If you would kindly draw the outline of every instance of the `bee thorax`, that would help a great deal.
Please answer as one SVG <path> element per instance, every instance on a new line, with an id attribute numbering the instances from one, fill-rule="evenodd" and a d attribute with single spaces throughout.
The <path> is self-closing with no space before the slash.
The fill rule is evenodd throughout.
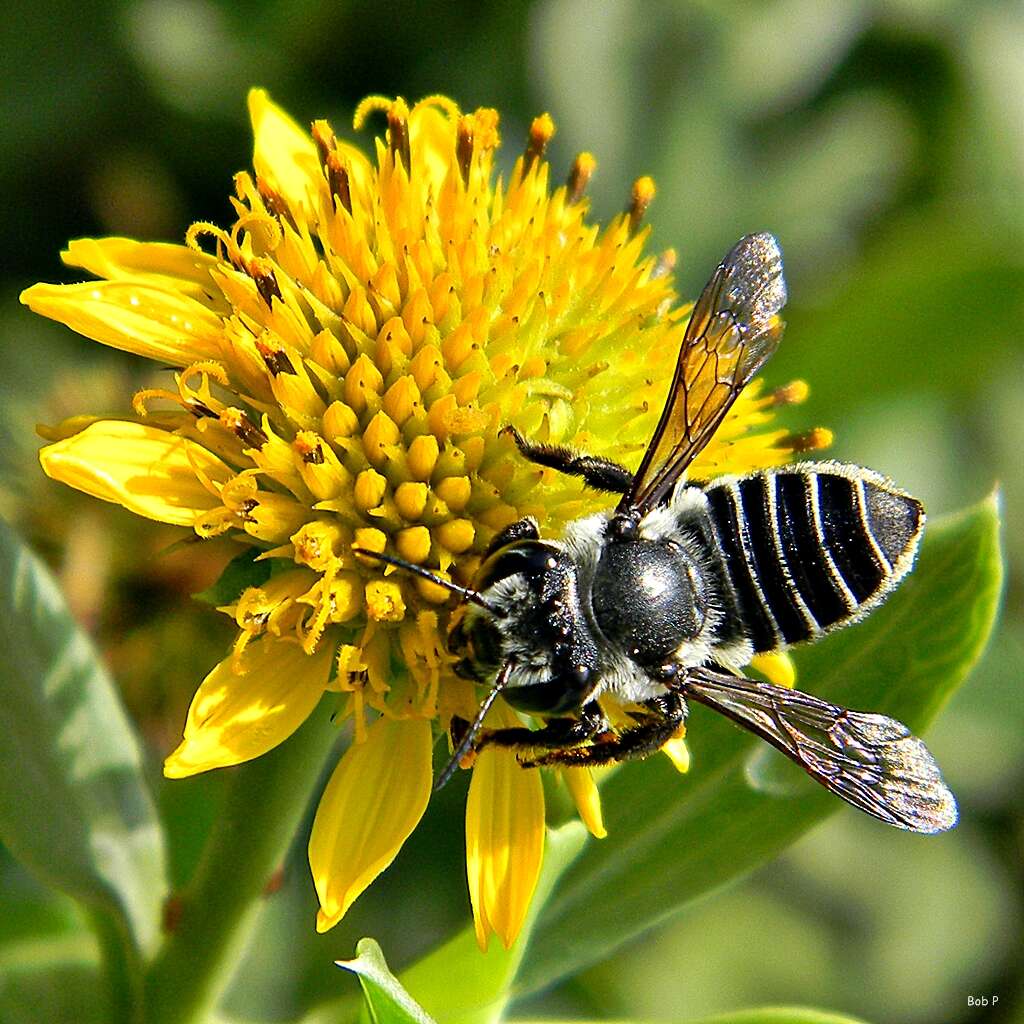
<path id="1" fill-rule="evenodd" d="M 604 637 L 635 662 L 645 667 L 659 667 L 686 642 L 694 639 L 701 633 L 707 614 L 706 603 L 695 568 L 683 550 L 675 544 L 639 540 L 605 544 L 595 572 L 591 596 L 595 621 Z"/>

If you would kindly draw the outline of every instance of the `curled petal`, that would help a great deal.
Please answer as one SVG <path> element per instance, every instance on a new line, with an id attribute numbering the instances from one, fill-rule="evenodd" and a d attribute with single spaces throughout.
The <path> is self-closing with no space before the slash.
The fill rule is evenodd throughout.
<path id="1" fill-rule="evenodd" d="M 338 923 L 354 901 L 392 861 L 421 818 L 429 800 L 432 777 L 432 737 L 430 721 L 420 718 L 398 720 L 382 716 L 370 727 L 363 742 L 354 742 L 339 762 L 321 798 L 309 842 L 309 861 L 321 907 L 317 916 L 317 931 L 324 932 Z"/>
<path id="2" fill-rule="evenodd" d="M 221 501 L 211 485 L 223 483 L 233 475 L 228 466 L 202 446 L 186 438 L 147 425 L 126 421 L 102 420 L 73 435 L 40 450 L 40 463 L 48 476 L 95 497 L 118 504 L 139 515 L 173 525 L 192 526 L 201 514 L 219 506 Z"/>
<path id="3" fill-rule="evenodd" d="M 285 640 L 265 639 L 248 645 L 240 655 L 232 655 L 217 665 L 200 686 L 189 709 L 182 743 L 164 762 L 164 775 L 170 778 L 181 778 L 214 768 L 245 762 L 263 754 L 288 738 L 303 722 L 316 706 L 327 685 L 333 653 L 327 646 L 313 655 L 307 655 L 299 645 Z"/>
<path id="4" fill-rule="evenodd" d="M 522 769 L 511 750 L 489 747 L 481 751 L 474 766 L 466 813 L 467 873 L 478 944 L 485 952 L 491 932 L 499 937 L 506 949 L 511 947 L 523 925 L 541 869 L 545 830 L 543 789 L 539 771 Z"/>
<path id="5" fill-rule="evenodd" d="M 85 238 L 71 241 L 61 256 L 66 264 L 83 269 L 97 277 L 110 280 L 123 279 L 141 279 L 149 284 L 186 294 L 208 306 L 210 292 L 217 292 L 209 271 L 220 263 L 216 257 L 183 245 L 137 241 L 119 237 Z"/>
<path id="6" fill-rule="evenodd" d="M 221 354 L 221 321 L 212 311 L 195 299 L 175 289 L 149 282 L 140 278 L 63 285 L 36 284 L 21 293 L 20 300 L 35 312 L 60 322 L 86 337 L 112 347 L 175 366 L 185 366 L 195 362 L 219 358 Z"/>

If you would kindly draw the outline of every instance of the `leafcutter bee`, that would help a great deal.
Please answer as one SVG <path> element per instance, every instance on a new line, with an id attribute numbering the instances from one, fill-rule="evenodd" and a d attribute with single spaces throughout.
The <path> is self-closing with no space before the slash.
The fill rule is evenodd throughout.
<path id="1" fill-rule="evenodd" d="M 883 601 L 911 569 L 925 520 L 921 503 L 872 470 L 831 461 L 805 462 L 704 483 L 686 481 L 686 470 L 716 431 L 734 401 L 779 345 L 786 294 L 781 253 L 775 238 L 763 232 L 742 238 L 717 267 L 691 313 L 662 415 L 636 473 L 603 458 L 529 440 L 507 427 L 523 458 L 581 478 L 593 488 L 622 495 L 615 509 L 571 522 L 560 539 L 544 538 L 531 518 L 515 522 L 495 538 L 471 588 L 462 588 L 390 555 L 361 553 L 427 577 L 462 595 L 464 613 L 448 639 L 458 673 L 490 686 L 473 722 L 463 722 L 452 757 L 436 783 L 443 786 L 465 755 L 490 743 L 524 750 L 523 765 L 602 765 L 645 756 L 659 749 L 685 722 L 690 700 L 705 705 L 772 744 L 833 794 L 890 825 L 924 834 L 947 830 L 957 823 L 957 806 L 926 746 L 901 723 L 882 715 L 844 709 L 810 694 L 747 678 L 740 671 L 758 653 L 780 651 L 858 621 Z M 543 728 L 483 729 L 484 716 L 499 696 L 514 708 L 544 718 Z M 604 694 L 631 708 L 632 725 L 614 730 L 598 703 Z"/>

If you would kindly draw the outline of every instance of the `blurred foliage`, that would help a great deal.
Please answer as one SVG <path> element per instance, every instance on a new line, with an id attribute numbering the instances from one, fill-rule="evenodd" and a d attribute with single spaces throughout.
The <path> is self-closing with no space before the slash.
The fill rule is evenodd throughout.
<path id="1" fill-rule="evenodd" d="M 811 1004 L 898 1024 L 1024 1020 L 1022 903 L 1024 745 L 1022 569 L 1024 558 L 1024 11 L 1010 0 L 691 2 L 612 0 L 416 4 L 296 0 L 232 5 L 223 0 L 58 1 L 8 4 L 0 30 L 5 61 L 0 72 L 0 183 L 7 198 L 0 301 L 0 511 L 57 569 L 76 616 L 94 632 L 148 745 L 151 768 L 175 741 L 192 688 L 228 644 L 230 622 L 186 596 L 209 585 L 234 552 L 190 544 L 162 554 L 178 536 L 48 483 L 36 465 L 34 426 L 83 410 L 116 412 L 147 379 L 139 363 L 95 346 L 19 308 L 16 292 L 36 280 L 73 280 L 56 258 L 67 239 L 96 233 L 179 240 L 192 220 L 228 221 L 230 176 L 248 162 L 244 90 L 259 83 L 302 120 L 325 115 L 341 129 L 362 95 L 448 93 L 465 106 L 499 106 L 509 165 L 532 115 L 549 109 L 559 127 L 551 152 L 555 165 L 588 148 L 600 163 L 591 191 L 598 216 L 622 207 L 637 174 L 656 176 L 653 245 L 678 249 L 680 292 L 692 295 L 725 249 L 744 231 L 772 229 L 788 254 L 789 336 L 768 372 L 773 383 L 804 376 L 813 387 L 806 416 L 837 431 L 836 455 L 887 471 L 937 513 L 975 501 L 1001 481 L 1009 574 L 1003 625 L 984 660 L 928 738 L 962 804 L 963 823 L 950 837 L 928 841 L 886 832 L 844 811 L 757 873 L 521 1008 L 522 1014 L 678 1020 L 764 1002 Z M 460 861 L 459 792 L 446 791 L 384 881 L 357 904 L 345 935 L 376 934 L 375 921 L 391 921 L 388 962 L 400 966 L 423 947 L 424 936 L 451 933 L 468 914 Z M 78 911 L 4 856 L 0 978 L 40 1010 L 54 990 L 91 992 L 98 951 L 82 934 Z M 352 939 L 312 933 L 312 897 L 299 849 L 232 992 L 258 992 L 266 1020 L 281 1019 L 295 992 L 337 994 L 344 984 L 330 960 L 352 957 Z M 169 874 L 176 885 L 189 877 L 223 798 L 224 774 L 157 787 L 171 842 Z M 272 976 L 288 960 L 290 992 L 273 989 Z M 997 1006 L 970 1006 L 968 996 L 995 995 Z M 36 962 L 61 965 L 41 983 Z"/>

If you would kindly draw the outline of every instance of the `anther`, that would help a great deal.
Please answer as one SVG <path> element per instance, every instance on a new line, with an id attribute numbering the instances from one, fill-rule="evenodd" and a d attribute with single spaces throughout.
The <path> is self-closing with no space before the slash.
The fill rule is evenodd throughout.
<path id="1" fill-rule="evenodd" d="M 656 190 L 653 179 L 647 175 L 637 179 L 633 184 L 630 205 L 627 211 L 629 216 L 629 228 L 631 233 L 636 231 L 648 207 L 655 196 Z"/>
<path id="2" fill-rule="evenodd" d="M 475 132 L 475 142 L 480 152 L 496 149 L 500 143 L 499 130 L 499 113 L 493 108 L 480 107 L 474 112 Z"/>
<path id="3" fill-rule="evenodd" d="M 658 278 L 666 276 L 672 273 L 675 269 L 678 259 L 677 254 L 675 249 L 669 248 L 662 253 L 658 258 L 652 273 L 652 278 Z"/>
<path id="4" fill-rule="evenodd" d="M 523 163 L 523 177 L 527 174 L 536 162 L 543 158 L 547 145 L 555 133 L 555 125 L 549 114 L 545 113 L 534 119 L 531 125 Z"/>
<path id="5" fill-rule="evenodd" d="M 264 361 L 271 375 L 275 377 L 282 373 L 295 375 L 296 371 L 286 352 L 281 349 L 274 349 L 258 338 L 255 343 L 257 349 Z"/>
<path id="6" fill-rule="evenodd" d="M 256 425 L 244 411 L 233 407 L 227 407 L 222 412 L 219 418 L 222 424 L 229 429 L 245 444 L 251 448 L 260 449 L 268 442 L 267 435 Z"/>
<path id="7" fill-rule="evenodd" d="M 271 264 L 266 260 L 259 257 L 255 257 L 249 260 L 245 268 L 247 273 L 253 280 L 261 296 L 269 307 L 272 307 L 272 298 L 282 299 L 282 294 Z"/>
<path id="8" fill-rule="evenodd" d="M 457 161 L 464 184 L 468 187 L 470 179 L 470 175 L 474 145 L 474 137 L 476 125 L 476 117 L 469 115 L 459 117 L 457 132 L 456 153 Z"/>
<path id="9" fill-rule="evenodd" d="M 803 380 L 796 380 L 773 391 L 769 397 L 772 405 L 802 404 L 807 399 L 809 392 L 809 386 Z"/>
<path id="10" fill-rule="evenodd" d="M 261 177 L 257 176 L 256 183 L 257 190 L 269 212 L 279 219 L 286 219 L 294 225 L 290 212 L 282 196 Z"/>
<path id="11" fill-rule="evenodd" d="M 567 180 L 567 197 L 569 203 L 576 204 L 581 200 L 597 165 L 595 158 L 588 152 L 583 152 L 577 155 Z"/>
<path id="12" fill-rule="evenodd" d="M 336 137 L 329 123 L 323 119 L 316 119 L 311 126 L 311 134 L 316 147 L 319 161 L 322 167 L 326 167 L 328 156 L 336 150 Z"/>
<path id="13" fill-rule="evenodd" d="M 834 434 L 829 429 L 817 427 L 802 434 L 785 436 L 776 443 L 776 447 L 787 449 L 795 453 L 801 453 L 818 450 L 828 447 L 833 443 Z"/>
<path id="14" fill-rule="evenodd" d="M 324 453 L 320 442 L 309 443 L 303 435 L 303 431 L 297 436 L 293 443 L 296 450 L 304 462 L 311 465 L 323 465 L 325 461 Z"/>
<path id="15" fill-rule="evenodd" d="M 410 112 L 403 98 L 399 97 L 389 107 L 387 113 L 389 146 L 394 156 L 402 158 L 407 173 L 411 171 L 411 160 L 408 117 Z"/>
<path id="16" fill-rule="evenodd" d="M 336 152 L 330 152 L 326 158 L 325 169 L 329 186 L 331 193 L 350 214 L 352 211 L 352 205 L 349 172 Z"/>

